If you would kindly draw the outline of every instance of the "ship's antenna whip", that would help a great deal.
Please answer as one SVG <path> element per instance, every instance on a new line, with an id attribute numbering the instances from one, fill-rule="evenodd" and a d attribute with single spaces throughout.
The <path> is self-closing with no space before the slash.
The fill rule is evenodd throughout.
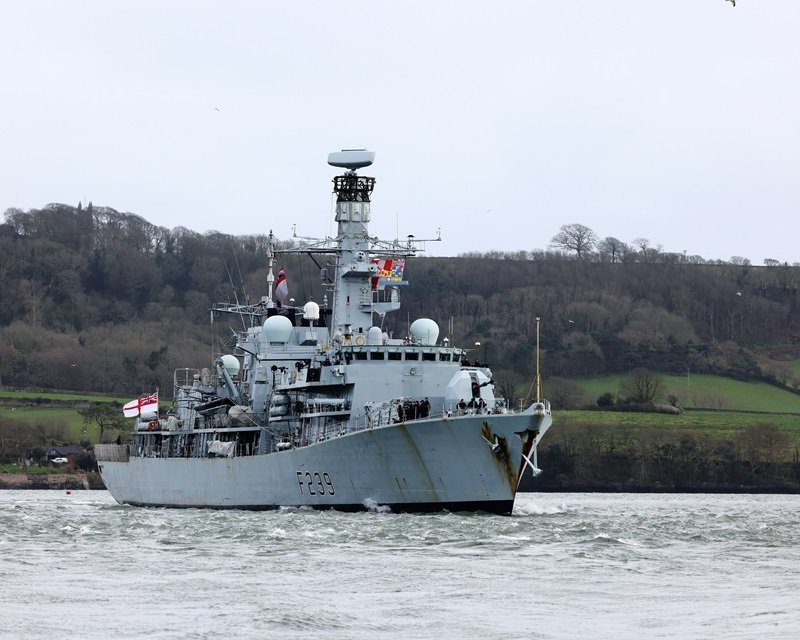
<path id="1" fill-rule="evenodd" d="M 523 404 L 527 407 L 532 392 L 535 388 L 537 403 L 541 402 L 541 385 L 540 362 L 540 317 L 536 317 L 536 340 L 535 363 L 535 377 L 529 389 Z"/>
<path id="2" fill-rule="evenodd" d="M 540 362 L 540 317 L 536 317 L 536 378 L 535 376 L 536 384 L 536 401 L 537 403 L 541 402 L 541 385 Z"/>
<path id="3" fill-rule="evenodd" d="M 238 260 L 238 257 L 236 253 L 234 253 L 234 259 L 238 274 L 240 283 L 243 293 L 245 300 L 245 304 L 249 306 L 249 297 L 247 293 L 245 284 L 241 270 Z"/>
<path id="4" fill-rule="evenodd" d="M 227 264 L 227 262 L 223 257 L 223 262 L 232 288 L 237 309 L 239 310 L 239 314 L 241 322 L 242 322 L 243 330 L 247 329 L 243 314 L 242 315 L 240 304 L 238 298 L 238 293 L 235 285 L 233 281 L 231 272 Z"/>

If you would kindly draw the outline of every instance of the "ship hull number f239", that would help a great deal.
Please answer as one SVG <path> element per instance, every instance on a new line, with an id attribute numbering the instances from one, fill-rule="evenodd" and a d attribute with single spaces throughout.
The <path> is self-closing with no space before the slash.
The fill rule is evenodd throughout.
<path id="1" fill-rule="evenodd" d="M 335 495 L 334 487 L 330 476 L 327 472 L 323 472 L 297 471 L 296 473 L 301 495 L 318 496 L 331 495 Z"/>

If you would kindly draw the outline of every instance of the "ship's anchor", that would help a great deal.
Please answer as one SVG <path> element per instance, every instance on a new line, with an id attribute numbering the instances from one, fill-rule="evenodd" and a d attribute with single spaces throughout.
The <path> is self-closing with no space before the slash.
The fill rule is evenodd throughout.
<path id="1" fill-rule="evenodd" d="M 522 456 L 525 461 L 525 465 L 523 468 L 523 474 L 524 472 L 525 468 L 530 468 L 534 478 L 538 477 L 543 471 L 537 466 L 537 448 L 534 442 L 533 451 L 533 462 L 529 457 L 525 455 L 524 451 L 520 452 Z"/>
<path id="2" fill-rule="evenodd" d="M 501 452 L 501 447 L 497 434 L 494 437 L 494 442 L 492 442 L 484 436 L 482 436 L 484 440 L 491 449 L 495 455 L 499 455 Z"/>

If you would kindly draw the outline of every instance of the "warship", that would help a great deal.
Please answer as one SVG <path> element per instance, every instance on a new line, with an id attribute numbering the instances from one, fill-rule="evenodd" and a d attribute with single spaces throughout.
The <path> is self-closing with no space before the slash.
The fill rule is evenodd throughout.
<path id="1" fill-rule="evenodd" d="M 178 369 L 174 376 L 173 408 L 159 416 L 156 394 L 125 406 L 126 414 L 136 416 L 129 441 L 94 446 L 103 483 L 117 502 L 135 506 L 271 509 L 286 507 L 404 512 L 473 511 L 510 515 L 523 473 L 538 475 L 537 446 L 552 422 L 549 403 L 542 399 L 537 357 L 536 393 L 528 407 L 514 413 L 495 395 L 491 368 L 469 360 L 469 350 L 452 345 L 449 335 L 439 340 L 439 325 L 430 318 L 415 319 L 401 338 L 383 331 L 385 314 L 399 310 L 405 261 L 423 250 L 423 243 L 414 239 L 384 241 L 369 235 L 374 178 L 358 173 L 374 162 L 373 151 L 347 150 L 330 154 L 327 163 L 343 172 L 333 178 L 337 236 L 320 239 L 296 239 L 291 249 L 278 249 L 271 231 L 267 252 L 267 291 L 257 304 L 216 304 L 214 314 L 233 314 L 245 321 L 228 353 L 217 357 L 207 369 Z M 275 257 L 283 252 L 328 257 L 319 274 L 326 290 L 321 305 L 310 299 L 300 306 L 288 299 L 285 273 L 274 274 Z"/>

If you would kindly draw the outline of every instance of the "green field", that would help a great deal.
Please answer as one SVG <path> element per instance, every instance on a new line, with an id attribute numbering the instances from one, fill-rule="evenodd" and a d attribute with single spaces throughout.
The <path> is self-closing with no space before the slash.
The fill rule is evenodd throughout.
<path id="1" fill-rule="evenodd" d="M 687 375 L 661 375 L 664 391 L 662 395 L 673 394 L 678 398 L 678 405 L 686 409 L 702 409 L 736 411 L 762 412 L 800 415 L 800 395 L 763 382 L 745 382 L 713 375 L 688 373 Z M 625 376 L 621 375 L 605 375 L 574 380 L 585 390 L 587 398 L 594 400 L 606 392 L 616 394 Z"/>
<path id="2" fill-rule="evenodd" d="M 39 428 L 48 440 L 63 443 L 77 443 L 83 441 L 96 442 L 99 435 L 97 428 L 91 425 L 87 426 L 78 412 L 79 408 L 86 406 L 91 402 L 107 402 L 116 404 L 120 407 L 131 399 L 96 395 L 58 392 L 13 391 L 3 390 L 0 393 L 0 417 L 10 419 L 24 421 Z"/>
<path id="3" fill-rule="evenodd" d="M 42 428 L 43 432 L 47 434 L 49 439 L 57 441 L 76 443 L 85 440 L 95 442 L 98 436 L 91 427 L 86 430 L 83 419 L 75 408 L 57 407 L 46 407 L 5 405 L 0 407 L 0 417 L 5 418 L 24 421 Z"/>
<path id="4" fill-rule="evenodd" d="M 712 437 L 729 438 L 739 430 L 761 424 L 770 423 L 789 433 L 800 441 L 800 395 L 763 382 L 747 382 L 711 375 L 690 373 L 686 375 L 661 375 L 662 391 L 657 402 L 663 403 L 668 393 L 676 396 L 683 413 L 676 415 L 657 413 L 567 410 L 554 412 L 554 424 L 577 424 L 619 428 L 627 431 L 650 430 L 679 432 L 684 430 L 704 433 Z M 584 391 L 589 401 L 595 400 L 606 392 L 616 395 L 626 376 L 622 375 L 605 375 L 574 380 Z"/>
<path id="5" fill-rule="evenodd" d="M 121 404 L 127 402 L 132 398 L 121 399 L 121 398 L 102 395 L 82 394 L 67 392 L 12 391 L 8 390 L 0 390 L 0 399 L 5 399 L 22 402 L 27 401 L 37 401 L 80 402 L 84 401 L 93 402 L 115 402 Z"/>

